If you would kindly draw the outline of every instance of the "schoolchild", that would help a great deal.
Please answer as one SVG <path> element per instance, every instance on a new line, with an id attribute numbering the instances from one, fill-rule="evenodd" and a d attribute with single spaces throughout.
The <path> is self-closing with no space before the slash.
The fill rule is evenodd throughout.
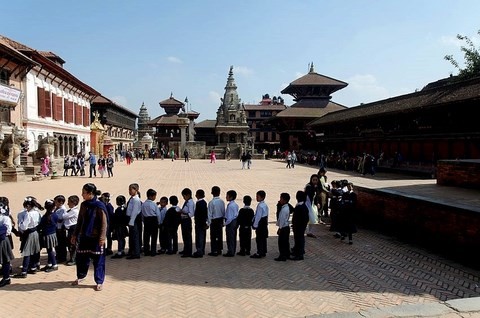
<path id="1" fill-rule="evenodd" d="M 167 248 L 166 254 L 171 255 L 176 254 L 178 250 L 178 228 L 180 224 L 181 220 L 180 218 L 181 214 L 180 215 L 181 210 L 178 206 L 178 196 L 170 196 L 169 201 L 171 206 L 166 212 L 164 222 L 164 226 L 167 231 L 167 244 L 166 248 Z"/>
<path id="2" fill-rule="evenodd" d="M 354 191 L 352 182 L 347 182 L 347 190 L 342 196 L 343 204 L 340 218 L 341 220 L 340 224 L 341 236 L 341 240 L 344 240 L 347 235 L 351 246 L 353 243 L 353 236 L 352 234 L 357 232 L 357 228 L 355 224 L 356 213 L 357 195 Z"/>
<path id="3" fill-rule="evenodd" d="M 58 195 L 53 199 L 55 207 L 53 212 L 57 215 L 57 228 L 56 233 L 58 245 L 55 249 L 56 249 L 56 256 L 58 262 L 62 263 L 67 261 L 67 233 L 66 229 L 64 225 L 63 215 L 67 209 L 65 205 L 66 200 L 64 195 Z"/>
<path id="4" fill-rule="evenodd" d="M 252 227 L 254 215 L 254 210 L 250 207 L 252 200 L 251 196 L 246 195 L 243 198 L 244 207 L 240 209 L 237 219 L 237 223 L 239 232 L 240 251 L 236 254 L 241 256 L 250 255 L 251 247 Z"/>
<path id="5" fill-rule="evenodd" d="M 0 263 L 2 266 L 2 279 L 0 282 L 0 288 L 10 284 L 11 282 L 10 277 L 11 265 L 11 261 L 15 258 L 12 249 L 11 240 L 12 222 L 10 216 L 8 202 L 8 198 L 4 197 L 1 197 L 0 202 Z"/>
<path id="6" fill-rule="evenodd" d="M 43 243 L 43 247 L 47 248 L 47 265 L 40 270 L 47 273 L 58 270 L 58 267 L 56 257 L 56 253 L 55 249 L 57 245 L 57 237 L 56 235 L 58 216 L 57 214 L 53 212 L 55 205 L 54 201 L 50 200 L 46 200 L 44 204 L 45 210 L 45 214 L 41 218 L 39 227 L 41 234 L 41 240 Z"/>
<path id="7" fill-rule="evenodd" d="M 164 220 L 165 220 L 165 216 L 167 211 L 168 199 L 168 198 L 164 196 L 160 198 L 160 200 L 157 204 L 159 209 L 158 224 L 158 236 L 159 240 L 160 248 L 157 252 L 159 254 L 165 254 L 167 250 L 167 247 L 168 235 Z"/>
<path id="8" fill-rule="evenodd" d="M 107 243 L 106 252 L 105 250 L 106 255 L 111 255 L 113 254 L 112 247 L 112 232 L 113 230 L 111 221 L 112 222 L 114 215 L 114 208 L 112 204 L 110 202 L 110 194 L 109 192 L 105 192 L 100 195 L 100 200 L 105 204 L 107 213 L 107 234 L 106 232 Z"/>
<path id="9" fill-rule="evenodd" d="M 237 193 L 233 190 L 229 190 L 226 194 L 226 201 L 228 201 L 225 213 L 225 227 L 227 247 L 227 253 L 222 255 L 226 257 L 231 257 L 235 256 L 237 239 L 237 220 L 239 209 L 238 204 L 234 201 L 237 197 Z"/>
<path id="10" fill-rule="evenodd" d="M 141 213 L 141 209 L 142 203 L 139 196 L 139 186 L 136 182 L 129 185 L 129 190 L 130 198 L 127 204 L 127 210 L 126 212 L 130 219 L 128 224 L 129 228 L 129 255 L 126 259 L 139 259 L 140 257 L 141 247 L 140 238 L 142 226 Z"/>
<path id="11" fill-rule="evenodd" d="M 118 244 L 117 253 L 110 258 L 114 259 L 121 258 L 125 256 L 126 237 L 128 234 L 128 228 L 129 218 L 126 213 L 126 199 L 124 195 L 120 195 L 116 197 L 116 203 L 117 207 L 114 213 L 114 216 L 112 221 L 113 235 L 112 239 L 116 239 Z"/>
<path id="12" fill-rule="evenodd" d="M 142 205 L 142 214 L 144 226 L 143 238 L 144 246 L 144 255 L 147 256 L 149 255 L 153 257 L 157 254 L 157 240 L 158 234 L 159 216 L 160 212 L 158 207 L 155 201 L 156 200 L 157 192 L 152 189 L 148 189 L 146 195 L 147 193 L 147 199 Z"/>
<path id="13" fill-rule="evenodd" d="M 67 154 L 64 158 L 64 171 L 63 176 L 68 176 L 68 172 L 70 168 L 70 158 Z"/>
<path id="14" fill-rule="evenodd" d="M 213 256 L 217 256 L 221 254 L 223 249 L 223 237 L 222 228 L 224 224 L 225 212 L 225 204 L 223 200 L 219 198 L 221 190 L 218 186 L 213 186 L 211 192 L 213 196 L 212 200 L 208 203 L 207 207 L 208 211 L 208 224 L 210 228 L 211 252 L 207 255 Z"/>
<path id="15" fill-rule="evenodd" d="M 70 167 L 72 171 L 71 172 L 70 176 L 74 176 L 73 175 L 77 176 L 78 172 L 78 163 L 75 156 L 71 156 L 73 157 L 70 157 Z"/>
<path id="16" fill-rule="evenodd" d="M 106 160 L 106 165 L 109 179 L 111 177 L 113 177 L 113 172 L 114 160 L 111 154 L 109 154 Z"/>
<path id="17" fill-rule="evenodd" d="M 195 205 L 192 198 L 192 191 L 188 188 L 184 188 L 181 193 L 183 198 L 185 201 L 182 208 L 181 213 L 180 211 L 181 217 L 181 223 L 182 237 L 184 248 L 182 252 L 179 253 L 183 255 L 181 257 L 185 258 L 192 257 L 192 217 L 194 217 L 195 209 Z"/>
<path id="18" fill-rule="evenodd" d="M 292 217 L 292 227 L 294 239 L 294 246 L 291 251 L 292 253 L 291 260 L 303 260 L 305 252 L 305 232 L 307 225 L 309 221 L 309 209 L 305 203 L 307 197 L 305 191 L 297 191 L 296 196 L 297 203 L 294 210 Z"/>
<path id="19" fill-rule="evenodd" d="M 78 211 L 79 197 L 76 195 L 72 195 L 68 197 L 67 204 L 68 208 L 63 215 L 64 225 L 67 231 L 67 246 L 69 253 L 69 260 L 66 264 L 67 266 L 71 266 L 75 265 L 76 253 L 76 245 L 71 244 L 71 239 L 74 233 L 77 224 L 79 209 Z"/>
<path id="20" fill-rule="evenodd" d="M 267 250 L 268 226 L 268 218 L 269 210 L 267 205 L 264 200 L 265 200 L 266 195 L 265 191 L 261 190 L 256 193 L 256 199 L 258 203 L 256 209 L 253 224 L 253 229 L 255 229 L 256 237 L 257 252 L 249 257 L 253 258 L 262 258 L 266 256 Z"/>
<path id="21" fill-rule="evenodd" d="M 18 214 L 18 225 L 21 236 L 21 241 L 20 250 L 23 257 L 22 268 L 22 272 L 12 276 L 15 278 L 26 278 L 28 273 L 35 274 L 40 266 L 40 243 L 38 229 L 41 219 L 41 215 L 39 211 L 44 209 L 37 201 L 35 197 L 29 196 L 24 199 L 23 205 L 24 209 Z"/>
<path id="22" fill-rule="evenodd" d="M 195 196 L 197 200 L 195 207 L 194 219 L 195 223 L 195 239 L 196 251 L 193 255 L 194 258 L 202 258 L 205 253 L 206 239 L 206 232 L 208 228 L 208 210 L 207 203 L 204 198 L 205 198 L 205 191 L 199 188 L 196 192 Z"/>
<path id="23" fill-rule="evenodd" d="M 289 243 L 290 229 L 289 223 L 290 211 L 289 203 L 290 199 L 290 195 L 287 193 L 281 193 L 279 202 L 281 206 L 281 208 L 278 214 L 276 224 L 278 227 L 277 233 L 278 237 L 279 256 L 273 260 L 277 261 L 286 261 L 290 256 L 290 247 Z"/>

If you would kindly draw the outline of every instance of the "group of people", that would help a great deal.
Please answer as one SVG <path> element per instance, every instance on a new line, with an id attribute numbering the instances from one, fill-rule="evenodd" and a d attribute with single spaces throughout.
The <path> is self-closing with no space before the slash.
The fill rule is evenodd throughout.
<path id="1" fill-rule="evenodd" d="M 80 285 L 87 275 L 90 262 L 94 265 L 95 290 L 102 290 L 105 277 L 105 257 L 112 254 L 112 259 L 126 258 L 132 260 L 147 256 L 180 254 L 182 258 L 202 258 L 206 253 L 206 239 L 208 229 L 210 237 L 210 252 L 206 255 L 230 257 L 250 255 L 250 258 L 266 258 L 267 248 L 269 208 L 265 201 L 266 193 L 262 190 L 256 192 L 256 209 L 252 209 L 252 197 L 247 195 L 242 198 L 243 208 L 238 207 L 236 190 L 227 190 L 225 199 L 221 199 L 221 190 L 217 185 L 211 188 L 212 199 L 207 203 L 204 189 L 195 190 L 195 196 L 190 188 L 184 188 L 181 193 L 183 203 L 174 195 L 169 197 L 163 196 L 157 201 L 157 192 L 153 189 L 146 190 L 146 199 L 142 202 L 138 183 L 133 183 L 128 186 L 129 199 L 122 195 L 116 197 L 116 209 L 110 202 L 110 194 L 99 191 L 93 183 L 86 183 L 82 189 L 83 202 L 79 205 L 80 198 L 73 194 L 66 199 L 62 194 L 47 200 L 41 205 L 33 195 L 25 198 L 22 210 L 15 221 L 10 212 L 8 198 L 0 196 L 0 260 L 3 276 L 0 287 L 10 284 L 13 242 L 12 234 L 20 237 L 20 249 L 23 259 L 21 272 L 14 274 L 13 278 L 24 278 L 39 271 L 50 272 L 58 270 L 58 263 L 65 262 L 68 266 L 76 265 L 77 278 L 71 285 Z M 347 237 L 352 245 L 352 234 L 356 232 L 355 221 L 356 195 L 353 191 L 353 185 L 345 180 L 331 182 L 331 187 L 327 184 L 326 171 L 322 167 L 317 174 L 312 175 L 305 189 L 296 193 L 296 206 L 291 205 L 289 193 L 281 193 L 276 206 L 276 219 L 279 255 L 274 261 L 303 260 L 305 252 L 305 236 L 315 237 L 311 229 L 321 216 L 327 217 L 330 211 L 331 225 L 330 230 L 335 232 L 335 236 L 343 240 Z M 47 252 L 47 262 L 44 268 L 40 267 L 40 252 L 43 247 Z M 179 252 L 178 235 L 180 227 L 184 249 Z M 252 254 L 252 231 L 255 231 L 256 252 Z M 113 253 L 112 244 L 114 240 L 118 241 L 117 251 Z M 289 238 L 292 229 L 294 244 L 291 249 Z M 128 255 L 126 244 L 128 235 Z M 224 234 L 226 243 L 224 247 Z"/>

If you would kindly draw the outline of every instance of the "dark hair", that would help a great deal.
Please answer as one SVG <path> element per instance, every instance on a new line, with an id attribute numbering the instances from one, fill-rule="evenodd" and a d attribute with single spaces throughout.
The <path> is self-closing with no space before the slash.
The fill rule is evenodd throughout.
<path id="1" fill-rule="evenodd" d="M 28 196 L 24 199 L 23 206 L 25 208 L 28 206 L 35 207 L 39 209 L 40 210 L 44 210 L 43 206 L 42 206 L 38 203 L 36 198 L 32 196 Z"/>
<path id="2" fill-rule="evenodd" d="M 97 196 L 101 194 L 101 191 L 96 188 L 95 184 L 91 183 L 87 183 L 82 187 L 82 191 L 83 190 L 87 193 L 93 194 L 93 195 Z"/>
<path id="3" fill-rule="evenodd" d="M 169 200 L 166 196 L 164 196 L 160 198 L 160 203 L 162 201 L 166 201 L 168 204 Z"/>
<path id="4" fill-rule="evenodd" d="M 136 190 L 139 197 L 140 199 L 141 195 L 139 191 L 139 184 L 137 183 L 133 183 L 129 185 L 129 189 L 132 188 Z"/>
<path id="5" fill-rule="evenodd" d="M 50 214 L 54 211 L 53 210 L 55 207 L 54 201 L 53 201 L 49 199 L 47 199 L 44 204 L 44 205 L 46 212 L 44 213 L 49 214 Z"/>
<path id="6" fill-rule="evenodd" d="M 255 193 L 263 199 L 265 199 L 266 195 L 266 192 L 262 190 L 260 190 Z"/>
<path id="7" fill-rule="evenodd" d="M 290 200 L 290 195 L 287 193 L 281 193 L 280 196 L 281 199 L 283 199 L 288 203 Z"/>
<path id="8" fill-rule="evenodd" d="M 146 193 L 147 194 L 147 198 L 151 198 L 157 195 L 157 192 L 153 189 L 148 189 Z"/>
<path id="9" fill-rule="evenodd" d="M 312 180 L 313 178 L 317 178 L 320 183 L 320 179 L 318 174 L 312 174 L 310 178 L 310 179 L 309 183 L 312 184 Z"/>
<path id="10" fill-rule="evenodd" d="M 219 196 L 221 191 L 220 189 L 221 188 L 217 186 L 213 186 L 211 190 L 211 194 L 214 196 Z"/>
<path id="11" fill-rule="evenodd" d="M 187 196 L 192 197 L 192 193 L 191 189 L 187 188 L 184 188 L 181 193 L 183 197 L 184 196 Z"/>
<path id="12" fill-rule="evenodd" d="M 318 174 L 322 173 L 326 173 L 326 169 L 323 167 L 319 169 Z"/>
<path id="13" fill-rule="evenodd" d="M 247 195 L 243 197 L 243 203 L 246 205 L 250 206 L 252 201 L 252 197 L 248 195 Z"/>
<path id="14" fill-rule="evenodd" d="M 173 195 L 174 196 L 170 196 L 169 201 L 171 205 L 177 205 L 178 203 L 178 197 Z"/>
<path id="15" fill-rule="evenodd" d="M 232 199 L 233 200 L 235 200 L 237 198 L 237 194 L 235 190 L 230 190 L 228 191 L 227 191 L 226 195 Z"/>
<path id="16" fill-rule="evenodd" d="M 119 207 L 120 206 L 126 203 L 126 199 L 125 196 L 121 195 L 118 195 L 116 198 L 116 203 Z"/>
<path id="17" fill-rule="evenodd" d="M 205 197 L 205 191 L 202 189 L 198 189 L 196 192 L 196 197 L 203 198 Z"/>
<path id="18" fill-rule="evenodd" d="M 76 195 L 72 195 L 68 197 L 68 201 L 73 203 L 74 205 L 78 205 L 79 201 L 80 201 L 78 196 Z"/>
<path id="19" fill-rule="evenodd" d="M 299 202 L 304 202 L 306 199 L 306 194 L 305 192 L 300 190 L 301 191 L 297 191 L 296 196 L 296 200 Z"/>
<path id="20" fill-rule="evenodd" d="M 66 200 L 65 196 L 62 195 L 58 195 L 54 197 L 53 201 L 56 201 L 62 203 L 62 204 L 65 203 Z"/>

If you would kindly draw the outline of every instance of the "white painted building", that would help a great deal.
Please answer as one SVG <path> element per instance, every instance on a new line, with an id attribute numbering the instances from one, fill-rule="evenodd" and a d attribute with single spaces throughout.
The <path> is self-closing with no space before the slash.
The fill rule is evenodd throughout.
<path id="1" fill-rule="evenodd" d="M 80 152 L 87 153 L 90 149 L 90 102 L 100 94 L 95 90 L 78 79 L 63 68 L 65 61 L 52 52 L 37 51 L 10 39 L 3 37 L 8 40 L 11 46 L 37 63 L 27 74 L 22 83 L 24 94 L 22 101 L 15 111 L 19 112 L 21 125 L 26 131 L 30 151 L 36 150 L 41 139 L 47 136 L 58 138 L 58 143 L 55 147 L 55 157 L 76 154 Z"/>

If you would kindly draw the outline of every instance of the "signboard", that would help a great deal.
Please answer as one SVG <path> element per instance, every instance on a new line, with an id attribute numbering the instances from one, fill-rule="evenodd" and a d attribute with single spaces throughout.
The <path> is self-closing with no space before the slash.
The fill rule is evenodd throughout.
<path id="1" fill-rule="evenodd" d="M 0 103 L 3 102 L 5 103 L 17 105 L 21 95 L 21 91 L 15 88 L 14 88 L 0 84 Z"/>

